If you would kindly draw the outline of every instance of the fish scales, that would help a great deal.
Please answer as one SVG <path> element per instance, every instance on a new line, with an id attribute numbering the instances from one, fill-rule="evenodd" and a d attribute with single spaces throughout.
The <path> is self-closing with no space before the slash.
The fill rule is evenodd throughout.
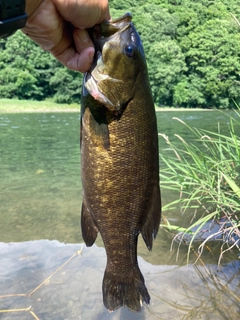
<path id="1" fill-rule="evenodd" d="M 132 23 L 130 14 L 126 14 L 121 18 L 104 22 L 90 31 L 96 48 L 96 56 L 92 68 L 85 76 L 82 97 L 81 124 L 81 138 L 83 201 L 81 217 L 82 234 L 84 240 L 89 247 L 94 243 L 98 232 L 101 234 L 107 254 L 107 264 L 103 281 L 103 302 L 108 310 L 114 310 L 122 306 L 126 307 L 133 311 L 140 311 L 142 301 L 149 304 L 150 298 L 137 262 L 137 247 L 138 235 L 141 233 L 149 251 L 152 247 L 152 241 L 156 236 L 160 222 L 161 206 L 159 184 L 158 139 L 155 111 L 148 79 L 146 64 L 140 39 Z M 135 51 L 132 57 L 126 50 L 131 51 L 131 45 Z M 104 28 L 104 36 L 98 31 Z M 111 33 L 113 25 L 115 32 Z"/>

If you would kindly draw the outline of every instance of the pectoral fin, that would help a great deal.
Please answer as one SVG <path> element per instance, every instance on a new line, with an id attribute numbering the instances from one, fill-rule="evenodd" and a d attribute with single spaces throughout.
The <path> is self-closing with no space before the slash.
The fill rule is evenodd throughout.
<path id="1" fill-rule="evenodd" d="M 92 246 L 95 241 L 97 237 L 98 229 L 95 224 L 89 211 L 83 200 L 82 206 L 81 217 L 81 223 L 82 235 L 83 239 L 87 246 Z"/>
<path id="2" fill-rule="evenodd" d="M 90 124 L 90 129 L 92 133 L 92 138 L 93 142 L 97 145 L 101 145 L 104 149 L 108 149 L 110 145 L 109 132 L 108 125 L 105 123 L 97 123 L 96 121 L 92 121 Z"/>
<path id="3" fill-rule="evenodd" d="M 98 102 L 94 100 L 90 94 L 85 92 L 85 95 L 82 96 L 82 103 L 81 120 L 80 145 L 82 145 L 82 138 L 83 140 L 82 133 L 83 131 L 87 132 L 91 135 L 91 139 L 96 146 L 101 146 L 105 149 L 108 149 L 110 145 L 110 141 L 108 125 L 108 121 L 106 115 L 106 108 Z M 85 88 L 83 91 L 87 91 Z"/>

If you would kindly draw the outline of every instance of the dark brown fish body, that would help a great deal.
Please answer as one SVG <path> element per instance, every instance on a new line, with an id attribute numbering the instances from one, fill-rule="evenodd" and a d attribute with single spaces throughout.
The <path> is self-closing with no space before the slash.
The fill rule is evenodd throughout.
<path id="1" fill-rule="evenodd" d="M 103 300 L 107 309 L 114 310 L 122 306 L 126 307 L 133 311 L 139 311 L 141 301 L 149 304 L 150 298 L 144 283 L 144 279 L 139 269 L 137 259 L 137 240 L 140 232 L 149 250 L 152 248 L 152 240 L 156 236 L 159 226 L 161 209 L 159 184 L 158 139 L 155 111 L 148 79 L 146 64 L 140 38 L 132 24 L 130 15 L 126 14 L 123 18 L 103 23 L 92 31 L 98 55 L 98 64 L 93 66 L 91 72 L 85 75 L 85 88 L 83 89 L 81 138 L 83 201 L 81 222 L 84 241 L 89 247 L 93 244 L 99 231 L 103 239 L 107 255 L 107 264 L 103 281 Z"/>

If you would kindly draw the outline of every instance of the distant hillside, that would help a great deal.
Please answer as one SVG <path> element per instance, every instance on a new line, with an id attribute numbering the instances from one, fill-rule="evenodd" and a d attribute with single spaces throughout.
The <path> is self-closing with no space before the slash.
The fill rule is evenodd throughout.
<path id="1" fill-rule="evenodd" d="M 210 1 L 206 0 L 195 1 L 191 0 L 147 0 L 109 0 L 112 17 L 118 17 L 127 11 L 132 13 L 134 22 L 141 36 L 144 45 L 149 71 L 150 80 L 155 103 L 160 106 L 169 106 L 195 108 L 231 108 L 240 103 L 240 26 L 236 19 L 240 19 L 240 7 L 235 0 Z M 62 103 L 78 102 L 80 97 L 80 89 L 82 78 L 81 74 L 67 70 L 46 52 L 41 49 L 19 31 L 14 35 L 0 42 L 0 98 L 13 98 L 43 100 L 47 98 Z"/>

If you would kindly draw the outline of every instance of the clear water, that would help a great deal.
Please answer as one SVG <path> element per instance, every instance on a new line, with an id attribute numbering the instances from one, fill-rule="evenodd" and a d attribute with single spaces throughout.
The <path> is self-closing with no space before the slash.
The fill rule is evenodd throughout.
<path id="1" fill-rule="evenodd" d="M 239 319 L 240 309 L 240 262 L 234 252 L 229 252 L 222 262 L 221 267 L 217 265 L 220 248 L 220 244 L 214 243 L 195 264 L 186 265 L 187 248 L 181 247 L 179 251 L 176 243 L 171 250 L 172 236 L 160 229 L 152 252 L 148 252 L 141 238 L 138 251 L 140 264 L 151 298 L 151 306 L 143 308 L 141 313 L 132 313 L 122 308 L 110 314 L 102 304 L 101 284 L 106 261 L 105 253 L 100 236 L 93 248 L 86 248 L 83 244 L 79 222 L 81 202 L 80 162 L 79 139 L 79 113 L 63 113 L 41 114 L 0 114 L 0 120 L 0 319 L 34 319 L 34 315 L 40 320 L 81 319 L 85 320 L 106 319 L 165 319 Z M 180 123 L 171 119 L 175 116 L 196 127 L 217 130 L 217 123 L 220 122 L 222 130 L 226 130 L 229 120 L 227 114 L 211 111 L 189 111 L 157 112 L 159 132 L 171 137 L 176 133 L 181 135 L 188 141 L 193 138 Z M 56 270 L 81 247 L 82 253 L 73 257 L 70 261 L 42 286 L 33 293 L 27 296 L 35 288 Z M 180 224 L 184 218 L 177 210 L 166 213 L 168 217 Z M 167 203 L 177 195 L 163 191 L 163 202 Z M 165 152 L 166 145 L 160 137 L 160 152 Z M 192 250 L 191 263 L 196 260 L 196 251 Z M 13 310 L 20 309 L 19 311 L 4 313 L 1 310 Z M 26 296 L 6 296 L 13 294 L 26 294 Z M 32 315 L 29 310 L 22 310 L 31 306 Z"/>

